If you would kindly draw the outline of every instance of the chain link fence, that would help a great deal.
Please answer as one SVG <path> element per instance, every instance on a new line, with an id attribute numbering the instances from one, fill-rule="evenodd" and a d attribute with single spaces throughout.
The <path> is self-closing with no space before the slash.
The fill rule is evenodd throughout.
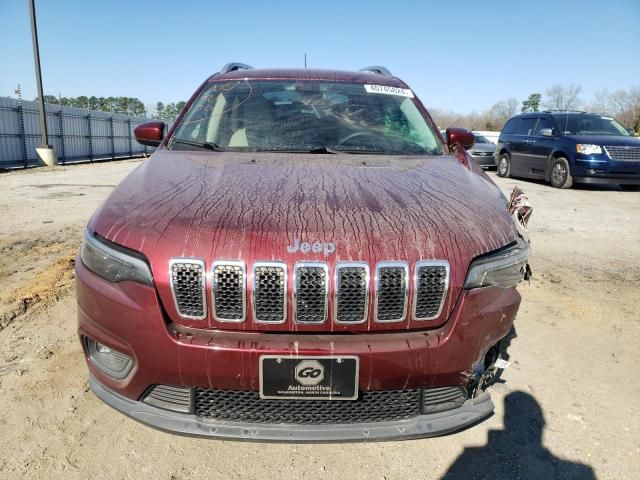
<path id="1" fill-rule="evenodd" d="M 82 161 L 130 158 L 153 152 L 152 148 L 141 145 L 135 141 L 133 133 L 136 126 L 146 121 L 146 118 L 46 104 L 46 119 L 49 136 L 49 143 L 55 150 L 60 164 Z M 0 97 L 0 169 L 16 168 L 37 165 L 36 147 L 40 144 L 39 114 L 36 102 Z"/>

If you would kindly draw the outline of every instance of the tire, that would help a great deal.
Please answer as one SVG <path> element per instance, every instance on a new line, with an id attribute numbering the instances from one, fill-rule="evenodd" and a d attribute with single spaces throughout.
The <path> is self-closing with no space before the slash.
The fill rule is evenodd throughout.
<path id="1" fill-rule="evenodd" d="M 620 186 L 621 190 L 626 191 L 639 191 L 640 189 L 640 185 L 635 185 L 623 184 L 618 185 Z"/>
<path id="2" fill-rule="evenodd" d="M 553 160 L 551 164 L 550 177 L 550 183 L 554 188 L 567 189 L 571 188 L 573 184 L 573 180 L 571 174 L 569 164 L 565 158 L 560 157 Z"/>
<path id="3" fill-rule="evenodd" d="M 505 178 L 509 178 L 510 176 L 511 165 L 510 162 L 510 157 L 508 153 L 502 153 L 499 158 L 497 168 L 496 168 L 498 176 Z"/>

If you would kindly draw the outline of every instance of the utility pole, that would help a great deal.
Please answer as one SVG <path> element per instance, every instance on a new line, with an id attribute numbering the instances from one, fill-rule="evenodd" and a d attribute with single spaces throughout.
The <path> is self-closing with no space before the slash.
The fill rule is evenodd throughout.
<path id="1" fill-rule="evenodd" d="M 36 149 L 37 157 L 46 165 L 57 165 L 57 160 L 54 149 L 48 144 L 48 137 L 43 88 L 41 74 L 41 70 L 39 48 L 37 30 L 35 6 L 35 0 L 28 0 L 29 4 L 32 38 L 36 79 L 36 83 L 38 95 L 39 117 L 41 140 L 40 144 Z"/>
<path id="2" fill-rule="evenodd" d="M 304 58 L 304 67 L 306 70 L 307 66 L 307 55 L 305 51 Z"/>

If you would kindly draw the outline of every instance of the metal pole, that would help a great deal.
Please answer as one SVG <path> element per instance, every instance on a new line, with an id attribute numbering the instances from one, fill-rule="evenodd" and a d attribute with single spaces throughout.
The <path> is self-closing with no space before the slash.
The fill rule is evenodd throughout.
<path id="1" fill-rule="evenodd" d="M 38 94 L 39 119 L 41 138 L 41 143 L 36 150 L 37 155 L 42 162 L 46 165 L 53 165 L 57 164 L 57 160 L 55 152 L 48 142 L 48 135 L 46 121 L 46 117 L 44 97 L 42 81 L 38 39 L 37 31 L 35 7 L 35 0 L 29 0 L 29 5 L 34 59 L 36 78 L 36 83 Z"/>
<path id="2" fill-rule="evenodd" d="M 45 147 L 48 146 L 48 136 L 45 113 L 45 106 L 41 74 L 41 70 L 38 39 L 35 9 L 35 0 L 29 0 L 29 4 L 31 24 L 31 28 L 33 48 L 38 98 L 38 103 L 40 115 L 39 119 L 41 135 L 41 147 Z"/>

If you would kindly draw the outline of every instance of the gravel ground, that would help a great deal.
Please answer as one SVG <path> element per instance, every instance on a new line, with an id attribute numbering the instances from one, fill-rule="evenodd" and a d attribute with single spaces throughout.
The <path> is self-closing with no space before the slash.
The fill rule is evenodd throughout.
<path id="1" fill-rule="evenodd" d="M 0 175 L 0 325 L 0 478 L 242 478 L 327 478 L 421 479 L 444 478 L 573 478 L 640 479 L 640 387 L 632 375 L 640 360 L 640 320 L 637 310 L 640 292 L 640 193 L 593 187 L 561 191 L 540 183 L 500 179 L 491 174 L 506 192 L 517 184 L 528 194 L 535 210 L 531 223 L 534 278 L 520 289 L 523 299 L 511 348 L 512 364 L 492 390 L 497 412 L 485 422 L 457 434 L 431 439 L 397 442 L 306 445 L 246 443 L 186 438 L 155 431 L 122 416 L 97 400 L 87 387 L 87 371 L 76 335 L 73 260 L 86 221 L 110 191 L 140 160 L 14 172 Z"/>

